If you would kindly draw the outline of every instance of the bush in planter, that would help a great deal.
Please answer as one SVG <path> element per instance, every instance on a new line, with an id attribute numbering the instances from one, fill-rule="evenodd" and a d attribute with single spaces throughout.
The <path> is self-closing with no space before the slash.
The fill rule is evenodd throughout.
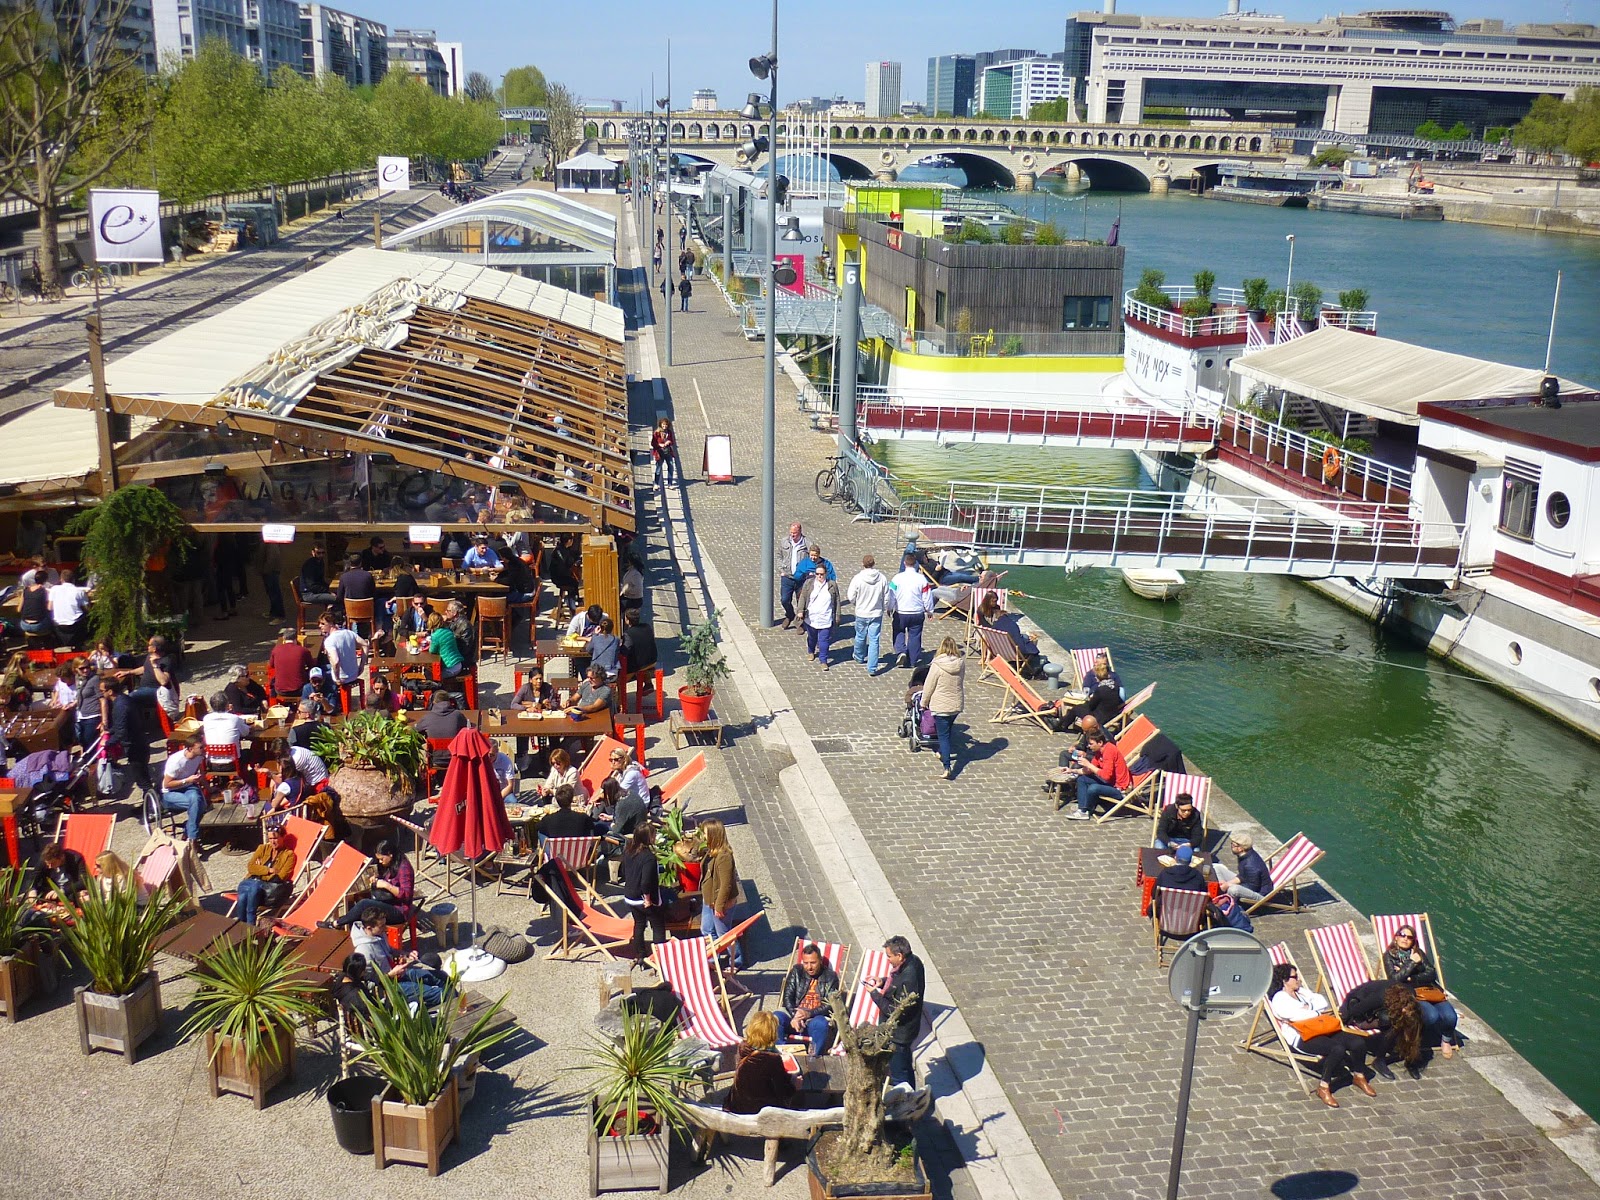
<path id="1" fill-rule="evenodd" d="M 1351 312 L 1366 311 L 1370 298 L 1369 294 L 1366 290 L 1359 288 L 1341 290 L 1338 294 L 1338 303 L 1341 309 Z"/>
<path id="2" fill-rule="evenodd" d="M 161 491 L 144 484 L 131 484 L 117 489 L 104 501 L 75 515 L 65 526 L 67 534 L 84 536 L 82 555 L 84 570 L 95 577 L 95 597 L 89 613 L 90 628 L 95 638 L 105 638 L 114 646 L 143 645 L 148 631 L 148 588 L 147 563 L 165 548 L 169 562 L 183 560 L 190 544 L 189 531 L 180 511 Z"/>
<path id="3" fill-rule="evenodd" d="M 1266 278 L 1255 277 L 1243 279 L 1241 287 L 1244 297 L 1245 307 L 1252 311 L 1262 311 L 1267 309 L 1270 284 Z"/>
<path id="4" fill-rule="evenodd" d="M 340 799 L 340 809 L 344 816 L 371 819 L 408 808 L 426 751 L 426 738 L 414 727 L 385 712 L 372 710 L 352 714 L 339 725 L 319 729 L 314 736 L 312 750 L 331 766 L 331 784 Z"/>
<path id="5" fill-rule="evenodd" d="M 1269 315 L 1275 316 L 1285 310 L 1287 301 L 1283 289 L 1271 289 L 1264 298 L 1264 307 Z"/>
<path id="6" fill-rule="evenodd" d="M 1197 297 L 1210 300 L 1216 282 L 1215 273 L 1207 269 L 1203 269 L 1196 273 L 1193 279 L 1194 287 Z"/>
<path id="7" fill-rule="evenodd" d="M 1214 303 L 1207 297 L 1197 296 L 1185 300 L 1181 303 L 1180 310 L 1183 316 L 1187 318 L 1202 318 L 1210 316 L 1214 310 Z"/>
<path id="8" fill-rule="evenodd" d="M 1323 296 L 1322 290 L 1310 281 L 1303 281 L 1293 287 L 1294 312 L 1302 322 L 1316 322 L 1320 318 Z"/>
<path id="9" fill-rule="evenodd" d="M 362 1020 L 362 1049 L 353 1061 L 367 1064 L 398 1093 L 400 1100 L 407 1105 L 424 1105 L 437 1097 L 449 1082 L 454 1065 L 474 1054 L 480 1054 L 509 1037 L 516 1027 L 489 1028 L 505 1003 L 505 995 L 488 1007 L 457 1042 L 449 1034 L 464 1002 L 453 975 L 436 1010 L 408 1002 L 398 981 L 381 972 L 374 972 L 381 994 L 368 1005 Z"/>
<path id="10" fill-rule="evenodd" d="M 1133 292 L 1133 299 L 1154 308 L 1168 310 L 1172 309 L 1172 300 L 1164 291 L 1165 276 L 1163 271 L 1147 267 L 1142 273 L 1139 283 Z"/>
<path id="11" fill-rule="evenodd" d="M 40 989 L 40 961 L 47 952 L 45 946 L 51 927 L 26 897 L 27 877 L 24 871 L 8 868 L 0 871 L 0 1000 L 7 1018 L 13 1023 L 18 1019 L 20 1007 Z"/>
<path id="12" fill-rule="evenodd" d="M 705 620 L 691 627 L 680 641 L 680 647 L 687 660 L 685 671 L 685 685 L 680 691 L 680 703 L 688 699 L 709 709 L 709 700 L 718 682 L 729 677 L 731 672 L 717 644 L 718 630 L 718 615 L 714 610 Z M 706 719 L 703 712 L 697 719 Z M 694 705 L 685 705 L 686 710 Z"/>
<path id="13" fill-rule="evenodd" d="M 621 1038 L 595 1034 L 584 1053 L 584 1061 L 566 1069 L 589 1072 L 594 1082 L 594 1129 L 599 1136 L 626 1136 L 664 1132 L 668 1127 L 684 1125 L 686 1111 L 683 1090 L 699 1078 L 693 1059 L 687 1057 L 675 1022 L 662 1023 L 642 1013 L 624 1013 Z"/>

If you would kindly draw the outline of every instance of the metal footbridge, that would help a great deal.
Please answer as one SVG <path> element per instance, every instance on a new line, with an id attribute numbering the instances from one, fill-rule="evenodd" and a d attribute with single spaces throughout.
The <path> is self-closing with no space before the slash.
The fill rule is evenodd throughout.
<path id="1" fill-rule="evenodd" d="M 1462 530 L 1453 523 L 1418 521 L 1401 506 L 1361 502 L 1221 496 L 1215 493 L 1044 486 L 956 481 L 941 493 L 900 496 L 897 514 L 903 526 L 917 528 L 924 542 L 974 545 L 994 564 L 1082 567 L 1166 568 L 1312 577 L 1354 577 L 1360 579 L 1453 579 L 1457 572 Z"/>
<path id="2" fill-rule="evenodd" d="M 858 388 L 859 426 L 873 440 L 888 440 L 1042 446 L 1066 448 L 1202 453 L 1212 448 L 1218 436 L 1215 414 L 1194 410 L 1175 411 L 1128 399 L 1067 407 L 1051 401 L 1033 405 L 1023 402 L 992 406 L 975 403 L 913 403 L 886 395 L 882 389 Z"/>

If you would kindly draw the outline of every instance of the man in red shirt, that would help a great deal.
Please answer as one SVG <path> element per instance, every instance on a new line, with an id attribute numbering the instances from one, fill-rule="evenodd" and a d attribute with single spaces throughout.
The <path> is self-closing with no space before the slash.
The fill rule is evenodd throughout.
<path id="1" fill-rule="evenodd" d="M 1096 799 L 1120 800 L 1133 781 L 1124 756 L 1101 729 L 1087 735 L 1088 753 L 1075 752 L 1074 759 L 1080 773 L 1077 779 L 1077 811 L 1069 812 L 1067 819 L 1083 821 L 1090 820 Z"/>
<path id="2" fill-rule="evenodd" d="M 274 694 L 279 697 L 298 699 L 309 677 L 309 671 L 315 663 L 308 650 L 297 641 L 294 628 L 285 627 L 280 632 L 280 640 L 268 655 L 269 677 Z"/>

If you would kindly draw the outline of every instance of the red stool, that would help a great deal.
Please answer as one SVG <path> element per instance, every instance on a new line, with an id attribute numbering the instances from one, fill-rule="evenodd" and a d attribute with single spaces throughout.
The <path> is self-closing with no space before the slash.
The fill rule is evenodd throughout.
<path id="1" fill-rule="evenodd" d="M 359 678 L 349 682 L 339 684 L 341 705 L 341 711 L 347 716 L 351 710 L 352 692 L 359 689 L 361 706 L 364 706 L 366 697 L 365 679 Z"/>

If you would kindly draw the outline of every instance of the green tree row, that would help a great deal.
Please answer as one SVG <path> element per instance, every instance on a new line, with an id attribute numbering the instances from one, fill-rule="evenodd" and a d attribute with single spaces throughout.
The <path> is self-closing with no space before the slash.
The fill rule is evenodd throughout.
<path id="1" fill-rule="evenodd" d="M 1512 131 L 1514 144 L 1528 149 L 1548 153 L 1564 152 L 1584 163 L 1600 162 L 1600 88 L 1580 88 L 1572 100 L 1561 100 L 1549 95 L 1537 97 L 1528 114 Z"/>

